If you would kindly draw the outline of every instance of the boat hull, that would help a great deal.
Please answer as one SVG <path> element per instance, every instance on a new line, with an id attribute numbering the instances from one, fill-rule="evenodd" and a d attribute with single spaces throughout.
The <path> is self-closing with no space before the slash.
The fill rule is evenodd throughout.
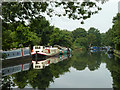
<path id="1" fill-rule="evenodd" d="M 53 54 L 49 54 L 38 52 L 34 52 L 36 53 L 32 53 L 32 59 L 35 60 L 37 59 L 38 60 L 46 59 L 50 57 L 57 56 L 61 53 L 60 52 L 58 53 Z"/>

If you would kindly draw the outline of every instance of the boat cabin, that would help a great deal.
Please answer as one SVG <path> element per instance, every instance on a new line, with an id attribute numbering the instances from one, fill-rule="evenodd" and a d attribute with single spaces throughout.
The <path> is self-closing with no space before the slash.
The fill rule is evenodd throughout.
<path id="1" fill-rule="evenodd" d="M 44 47 L 45 46 L 33 46 L 33 51 L 35 52 L 39 51 L 43 51 Z"/>

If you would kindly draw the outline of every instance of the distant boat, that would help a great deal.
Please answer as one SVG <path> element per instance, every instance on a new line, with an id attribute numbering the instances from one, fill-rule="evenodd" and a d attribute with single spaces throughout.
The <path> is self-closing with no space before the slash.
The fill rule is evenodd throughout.
<path id="1" fill-rule="evenodd" d="M 100 47 L 94 46 L 89 48 L 91 49 L 89 50 L 100 50 Z"/>
<path id="2" fill-rule="evenodd" d="M 54 47 L 56 47 L 60 49 L 60 54 L 70 54 L 71 53 L 71 49 L 69 48 L 63 47 L 58 45 L 54 45 Z"/>
<path id="3" fill-rule="evenodd" d="M 33 58 L 37 56 L 40 57 L 41 57 L 45 56 L 46 58 L 46 56 L 49 57 L 57 55 L 61 54 L 60 53 L 60 49 L 59 49 L 55 47 L 51 47 L 39 46 L 33 46 L 33 49 L 31 53 L 33 57 Z"/>

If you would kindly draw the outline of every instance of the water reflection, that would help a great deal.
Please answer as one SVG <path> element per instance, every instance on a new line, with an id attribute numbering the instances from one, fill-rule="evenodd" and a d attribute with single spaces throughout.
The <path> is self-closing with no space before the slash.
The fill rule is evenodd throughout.
<path id="1" fill-rule="evenodd" d="M 106 52 L 107 55 L 109 59 L 112 58 L 113 58 L 113 54 L 112 53 L 108 53 Z"/>
<path id="2" fill-rule="evenodd" d="M 107 66 L 106 64 L 106 66 L 111 73 L 111 75 L 113 79 L 113 86 L 114 90 L 116 90 L 120 89 L 120 58 L 119 58 L 115 56 L 113 61 L 113 59 L 111 59 L 106 61 Z"/>
<path id="3" fill-rule="evenodd" d="M 53 57 L 49 58 L 46 60 L 43 61 L 47 62 L 45 61 L 50 60 L 50 64 L 52 65 L 48 65 L 50 66 L 40 70 L 38 70 L 30 68 L 29 70 L 16 73 L 17 74 L 10 75 L 3 77 L 3 86 L 2 84 L 3 89 L 9 88 L 17 86 L 17 87 L 22 89 L 23 88 L 27 87 L 29 86 L 27 85 L 31 85 L 29 87 L 35 88 L 44 88 L 48 87 L 50 83 L 54 81 L 54 78 L 58 78 L 60 74 L 64 74 L 62 73 L 70 71 L 69 70 L 68 68 L 70 67 L 69 60 L 65 60 L 70 57 L 72 56 L 70 55 L 71 56 L 67 55 L 62 55 L 58 57 Z M 57 63 L 58 62 L 60 63 Z"/>
<path id="4" fill-rule="evenodd" d="M 15 73 L 17 73 L 23 71 L 29 70 L 31 63 L 24 63 L 26 64 L 22 64 L 14 66 L 3 68 L 2 69 L 2 74 L 3 78 L 5 76 L 11 75 Z"/>
<path id="5" fill-rule="evenodd" d="M 2 87 L 4 87 L 4 89 L 8 88 L 17 87 L 22 89 L 23 88 L 44 88 L 53 87 L 57 88 L 61 86 L 62 89 L 62 87 L 64 88 L 66 84 L 64 83 L 68 82 L 68 86 L 75 86 L 79 88 L 83 87 L 84 88 L 86 88 L 88 83 L 88 79 L 91 84 L 87 86 L 89 87 L 87 88 L 93 87 L 94 89 L 96 84 L 96 86 L 97 88 L 97 84 L 99 88 L 108 88 L 112 87 L 116 88 L 120 88 L 120 65 L 120 59 L 112 55 L 110 59 L 107 54 L 103 51 L 102 53 L 101 51 L 95 52 L 77 51 L 74 51 L 72 57 L 68 55 L 62 55 L 58 57 L 51 57 L 41 61 L 37 60 L 31 60 L 32 63 L 33 61 L 33 66 L 30 67 L 24 71 L 15 73 L 11 75 L 4 74 Z M 95 84 L 96 82 L 96 80 L 102 82 L 104 83 Z M 60 81 L 58 85 L 57 80 L 59 80 Z M 69 77 L 71 82 L 69 82 L 68 77 Z M 85 77 L 91 77 L 89 78 L 83 78 Z M 27 65 L 27 64 L 28 63 L 24 64 Z M 12 70 L 14 70 L 13 68 Z M 16 66 L 17 68 L 17 65 Z M 66 80 L 68 81 L 65 81 Z M 105 83 L 107 84 L 104 84 Z M 81 87 L 80 86 L 81 84 Z"/>
<path id="6" fill-rule="evenodd" d="M 83 70 L 87 67 L 88 67 L 90 71 L 94 71 L 94 70 L 98 69 L 101 63 L 101 59 L 100 52 L 93 53 L 89 52 L 78 52 L 80 53 L 74 52 L 75 53 L 73 57 L 72 58 L 73 62 L 72 66 L 78 70 Z"/>
<path id="7" fill-rule="evenodd" d="M 54 64 L 67 59 L 71 57 L 71 54 L 63 54 L 65 55 L 61 55 L 47 58 L 48 59 L 41 59 L 43 60 L 39 59 L 32 60 L 33 68 L 34 69 L 41 69 L 45 68 L 45 67 L 50 65 L 50 64 L 54 63 Z"/>
<path id="8" fill-rule="evenodd" d="M 28 57 L 24 57 L 24 58 L 13 59 L 9 60 L 4 60 L 2 63 L 2 77 L 14 74 L 20 72 L 29 70 L 31 66 L 31 60 L 30 59 L 32 58 Z"/>

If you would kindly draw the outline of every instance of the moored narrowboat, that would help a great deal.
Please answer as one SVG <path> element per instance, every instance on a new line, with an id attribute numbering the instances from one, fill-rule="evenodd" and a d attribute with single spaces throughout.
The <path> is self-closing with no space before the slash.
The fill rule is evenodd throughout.
<path id="1" fill-rule="evenodd" d="M 49 57 L 57 55 L 61 54 L 60 53 L 60 49 L 59 49 L 55 47 L 51 47 L 39 46 L 33 46 L 33 49 L 31 53 L 33 57 L 36 57 L 36 55 L 39 57 L 47 57 L 45 56 Z"/>
<path id="2" fill-rule="evenodd" d="M 28 47 L 26 47 L 24 48 L 15 49 L 6 51 L 1 51 L 2 53 L 2 60 L 9 59 L 18 58 L 28 56 L 32 55 L 30 53 L 30 48 Z"/>
<path id="3" fill-rule="evenodd" d="M 60 49 L 60 55 L 65 54 L 70 54 L 71 53 L 71 49 L 69 48 L 63 47 L 58 45 L 54 45 L 54 47 L 56 47 Z"/>

